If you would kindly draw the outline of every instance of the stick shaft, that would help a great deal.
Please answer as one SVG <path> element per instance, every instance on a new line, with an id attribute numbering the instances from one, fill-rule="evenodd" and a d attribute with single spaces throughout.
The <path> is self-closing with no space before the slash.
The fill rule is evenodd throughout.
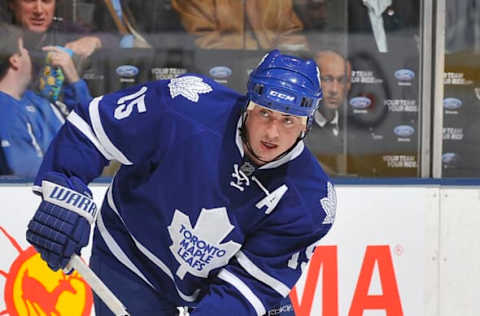
<path id="1" fill-rule="evenodd" d="M 74 268 L 83 278 L 87 282 L 91 288 L 102 300 L 110 309 L 116 316 L 130 316 L 126 309 L 120 301 L 110 290 L 103 282 L 82 260 L 78 255 L 74 254 L 71 259 L 66 269 Z"/>

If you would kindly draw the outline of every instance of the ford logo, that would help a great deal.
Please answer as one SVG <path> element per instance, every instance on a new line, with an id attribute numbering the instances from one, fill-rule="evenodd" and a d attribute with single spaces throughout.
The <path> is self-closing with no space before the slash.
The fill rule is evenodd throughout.
<path id="1" fill-rule="evenodd" d="M 225 66 L 217 66 L 215 67 L 214 67 L 209 70 L 209 74 L 214 77 L 219 78 L 226 78 L 232 75 L 232 70 L 229 68 Z"/>
<path id="2" fill-rule="evenodd" d="M 372 101 L 369 98 L 365 97 L 355 97 L 350 100 L 350 105 L 355 108 L 358 109 L 363 109 L 368 108 L 371 104 Z"/>
<path id="3" fill-rule="evenodd" d="M 139 72 L 139 70 L 137 67 L 130 65 L 123 65 L 116 68 L 116 72 L 119 76 L 124 77 L 132 77 L 136 76 Z"/>
<path id="4" fill-rule="evenodd" d="M 443 105 L 445 109 L 452 110 L 454 110 L 459 108 L 462 106 L 462 102 L 460 99 L 456 98 L 445 98 L 443 101 Z"/>
<path id="5" fill-rule="evenodd" d="M 398 125 L 400 126 L 396 126 L 393 131 L 394 131 L 395 134 L 400 137 L 408 137 L 412 135 L 415 131 L 415 130 L 412 126 L 406 125 Z"/>
<path id="6" fill-rule="evenodd" d="M 456 162 L 458 158 L 458 155 L 455 153 L 451 152 L 447 152 L 442 155 L 442 162 L 446 164 L 451 164 Z"/>
<path id="7" fill-rule="evenodd" d="M 409 69 L 400 69 L 396 71 L 395 71 L 394 75 L 396 79 L 400 80 L 401 81 L 411 81 L 415 76 L 415 72 Z"/>

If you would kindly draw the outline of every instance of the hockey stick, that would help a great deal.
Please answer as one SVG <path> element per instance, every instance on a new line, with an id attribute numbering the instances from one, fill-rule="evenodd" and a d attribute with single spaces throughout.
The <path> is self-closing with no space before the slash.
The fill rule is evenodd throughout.
<path id="1" fill-rule="evenodd" d="M 78 271 L 78 272 L 88 284 L 91 288 L 102 300 L 116 316 L 130 316 L 126 309 L 120 301 L 110 290 L 103 282 L 82 260 L 78 255 L 74 254 L 71 258 L 64 271 L 70 271 L 72 268 Z"/>

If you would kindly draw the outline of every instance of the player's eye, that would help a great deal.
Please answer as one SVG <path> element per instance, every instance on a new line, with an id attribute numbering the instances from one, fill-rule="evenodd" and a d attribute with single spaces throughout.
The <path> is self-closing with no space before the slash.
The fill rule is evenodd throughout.
<path id="1" fill-rule="evenodd" d="M 296 120 L 292 117 L 291 117 L 288 116 L 283 118 L 283 123 L 286 127 L 290 127 L 294 125 L 296 122 Z"/>
<path id="2" fill-rule="evenodd" d="M 260 116 L 265 117 L 263 118 L 268 118 L 269 116 L 269 112 L 267 110 L 263 109 L 262 108 L 259 112 Z"/>

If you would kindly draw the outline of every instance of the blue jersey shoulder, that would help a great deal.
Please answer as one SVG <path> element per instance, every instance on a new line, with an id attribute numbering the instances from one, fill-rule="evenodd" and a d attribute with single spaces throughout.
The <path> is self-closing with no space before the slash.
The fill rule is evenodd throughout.
<path id="1" fill-rule="evenodd" d="M 187 74 L 180 77 L 170 80 L 167 85 L 168 87 L 166 97 L 166 101 L 174 107 L 172 110 L 182 115 L 188 116 L 197 121 L 209 125 L 215 122 L 222 121 L 220 118 L 244 105 L 246 101 L 245 96 L 225 86 L 220 84 L 205 76 L 194 74 Z"/>
<path id="2" fill-rule="evenodd" d="M 298 203 L 304 206 L 303 209 L 310 222 L 309 225 L 316 224 L 329 225 L 333 224 L 336 208 L 336 196 L 335 189 L 331 180 L 321 167 L 317 160 L 309 150 L 305 147 L 301 155 L 289 163 L 286 179 L 291 189 L 295 191 L 298 197 Z"/>
<path id="3" fill-rule="evenodd" d="M 96 98 L 75 108 L 75 117 L 68 120 L 81 131 L 83 126 L 90 125 L 96 136 L 100 135 L 96 146 L 106 159 L 110 160 L 115 159 L 126 165 L 147 162 L 154 157 L 158 157 L 169 151 L 171 147 L 192 139 L 192 136 L 204 132 L 214 135 L 220 136 L 225 129 L 225 125 L 232 123 L 229 119 L 245 102 L 244 96 L 204 76 L 187 74 L 183 76 L 169 80 L 154 81 L 138 85 Z M 142 138 L 142 142 L 137 141 Z"/>
<path id="4" fill-rule="evenodd" d="M 144 112 L 149 114 L 150 120 L 154 121 L 174 112 L 181 117 L 197 121 L 200 123 L 210 123 L 217 120 L 221 116 L 230 112 L 237 107 L 245 105 L 245 96 L 204 76 L 195 74 L 186 74 L 170 80 L 162 80 L 145 83 L 103 96 L 100 104 L 110 104 L 113 108 L 111 114 L 115 119 L 120 120 L 131 117 L 138 113 Z M 142 102 L 131 102 L 137 100 L 143 96 Z M 140 104 L 144 108 L 138 108 Z M 135 111 L 135 105 L 138 107 Z"/>

